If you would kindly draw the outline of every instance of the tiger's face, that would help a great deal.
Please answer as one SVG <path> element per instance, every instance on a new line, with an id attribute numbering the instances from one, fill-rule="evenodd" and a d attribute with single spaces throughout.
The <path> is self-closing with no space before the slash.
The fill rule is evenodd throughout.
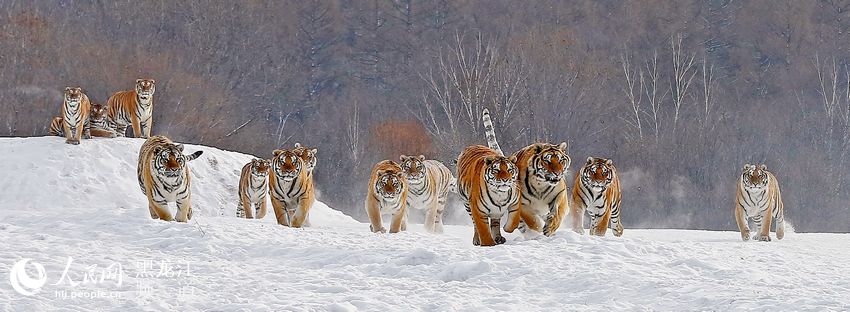
<path id="1" fill-rule="evenodd" d="M 746 164 L 743 170 L 742 177 L 742 181 L 745 188 L 750 189 L 762 189 L 766 188 L 769 181 L 769 177 L 767 173 L 767 168 L 765 164 L 757 165 Z"/>
<path id="2" fill-rule="evenodd" d="M 566 153 L 566 142 L 557 145 L 537 146 L 535 152 L 536 157 L 532 157 L 530 166 L 533 170 L 535 176 L 551 184 L 555 184 L 560 183 L 563 179 L 567 169 L 571 163 L 571 159 Z"/>
<path id="3" fill-rule="evenodd" d="M 316 156 L 317 152 L 317 148 L 308 148 L 296 142 L 294 152 L 299 155 L 306 165 L 307 170 L 311 172 L 314 170 L 317 164 L 317 158 Z"/>
<path id="4" fill-rule="evenodd" d="M 66 87 L 64 93 L 64 101 L 68 103 L 70 106 L 75 107 L 81 103 L 83 95 L 82 89 L 79 87 Z"/>
<path id="5" fill-rule="evenodd" d="M 304 167 L 304 165 L 299 155 L 289 150 L 275 150 L 273 153 L 275 157 L 273 162 L 274 172 L 281 180 L 289 182 L 294 180 L 301 172 Z"/>
<path id="6" fill-rule="evenodd" d="M 376 194 L 387 199 L 394 199 L 399 197 L 403 191 L 403 179 L 405 179 L 404 173 L 395 169 L 388 169 L 386 170 L 379 170 L 377 173 L 377 180 L 375 186 L 374 184 Z"/>
<path id="7" fill-rule="evenodd" d="M 182 154 L 183 150 L 183 144 L 167 144 L 160 147 L 155 151 L 154 164 L 154 168 L 157 173 L 168 178 L 175 178 L 179 176 L 183 173 L 186 163 L 186 156 Z"/>
<path id="8" fill-rule="evenodd" d="M 493 156 L 485 158 L 485 162 L 486 168 L 484 174 L 484 179 L 487 184 L 493 188 L 502 191 L 509 189 L 515 185 L 518 177 L 518 170 L 516 166 L 516 157 L 513 156 L 509 158 L 502 156 Z"/>
<path id="9" fill-rule="evenodd" d="M 270 164 L 268 160 L 264 159 L 253 159 L 251 163 L 252 163 L 251 170 L 252 177 L 258 179 L 263 179 L 267 177 L 269 173 Z"/>
<path id="10" fill-rule="evenodd" d="M 612 183 L 615 175 L 612 159 L 588 157 L 587 162 L 580 174 L 582 182 L 588 187 L 600 190 L 605 188 Z"/>
<path id="11" fill-rule="evenodd" d="M 408 180 L 411 181 L 416 182 L 420 181 L 424 179 L 426 173 L 426 169 L 424 163 L 423 163 L 425 159 L 424 155 L 415 156 L 411 156 L 401 155 L 400 158 L 401 163 L 400 165 L 402 169 L 406 174 Z"/>
<path id="12" fill-rule="evenodd" d="M 101 121 L 105 120 L 107 113 L 107 109 L 108 108 L 103 105 L 97 104 L 93 104 L 92 103 L 91 108 L 90 118 L 97 123 Z"/>
<path id="13" fill-rule="evenodd" d="M 146 101 L 152 98 L 152 97 L 155 92 L 155 80 L 151 79 L 136 79 L 135 90 L 138 95 L 140 99 Z"/>

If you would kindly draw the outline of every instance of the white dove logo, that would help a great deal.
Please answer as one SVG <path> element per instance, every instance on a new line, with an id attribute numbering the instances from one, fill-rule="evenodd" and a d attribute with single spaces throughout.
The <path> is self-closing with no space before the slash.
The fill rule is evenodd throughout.
<path id="1" fill-rule="evenodd" d="M 39 292 L 42 286 L 46 283 L 47 279 L 44 267 L 40 264 L 36 262 L 32 262 L 32 266 L 35 267 L 37 275 L 36 278 L 32 278 L 26 273 L 26 264 L 32 260 L 28 258 L 24 258 L 16 262 L 10 269 L 9 279 L 12 286 L 17 293 L 27 296 L 31 296 Z"/>

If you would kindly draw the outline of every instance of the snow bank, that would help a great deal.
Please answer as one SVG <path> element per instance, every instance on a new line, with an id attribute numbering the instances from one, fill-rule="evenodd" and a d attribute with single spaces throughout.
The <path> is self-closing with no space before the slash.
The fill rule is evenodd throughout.
<path id="1" fill-rule="evenodd" d="M 518 234 L 509 234 L 505 245 L 482 249 L 471 245 L 471 226 L 446 226 L 444 235 L 426 234 L 419 225 L 410 225 L 411 231 L 397 234 L 372 234 L 367 227 L 318 202 L 312 211 L 313 227 L 300 229 L 278 226 L 271 217 L 261 220 L 246 220 L 233 217 L 239 169 L 251 156 L 187 144 L 187 152 L 204 149 L 202 158 L 191 163 L 195 177 L 193 193 L 197 217 L 187 224 L 150 219 L 135 177 L 136 154 L 142 141 L 134 139 L 84 141 L 80 146 L 67 146 L 60 138 L 0 139 L 0 242 L 0 273 L 7 274 L 21 259 L 32 259 L 23 275 L 36 278 L 37 264 L 43 266 L 47 281 L 31 297 L 14 290 L 8 274 L 0 281 L 0 311 L 93 310 L 141 310 L 426 311 L 485 311 L 662 310 L 666 311 L 741 310 L 850 310 L 850 234 L 797 234 L 770 243 L 742 242 L 736 232 L 672 230 L 629 230 L 620 238 L 582 236 L 563 230 L 553 237 L 524 240 Z M 120 266 L 122 281 L 86 282 L 87 278 Z"/>

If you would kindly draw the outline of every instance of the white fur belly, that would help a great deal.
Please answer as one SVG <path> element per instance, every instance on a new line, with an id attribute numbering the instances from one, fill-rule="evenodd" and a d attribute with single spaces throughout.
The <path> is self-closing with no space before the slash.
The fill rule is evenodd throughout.
<path id="1" fill-rule="evenodd" d="M 400 197 L 397 198 L 389 200 L 385 199 L 381 199 L 380 204 L 379 202 L 380 210 L 381 214 L 394 214 L 398 213 L 401 207 L 400 202 Z"/>
<path id="2" fill-rule="evenodd" d="M 604 214 L 606 209 L 605 206 L 605 200 L 604 196 L 600 196 L 599 198 L 589 203 L 588 207 L 586 207 L 586 210 L 588 214 L 593 215 L 602 215 Z M 592 194 L 595 198 L 596 194 Z"/>

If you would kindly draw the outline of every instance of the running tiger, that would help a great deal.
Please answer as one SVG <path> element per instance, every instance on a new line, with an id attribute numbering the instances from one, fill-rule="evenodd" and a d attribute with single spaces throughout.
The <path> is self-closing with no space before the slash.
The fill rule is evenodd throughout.
<path id="1" fill-rule="evenodd" d="M 748 219 L 752 219 L 755 224 L 757 234 L 752 238 L 759 241 L 770 241 L 770 230 L 771 222 L 775 217 L 776 223 L 776 237 L 781 240 L 784 236 L 785 225 L 784 220 L 784 207 L 778 182 L 773 174 L 767 170 L 766 165 L 754 165 L 746 164 L 738 180 L 736 196 L 735 218 L 743 241 L 750 240 L 750 229 L 748 225 Z"/>
<path id="2" fill-rule="evenodd" d="M 522 219 L 520 230 L 524 233 L 529 229 L 542 233 L 547 236 L 553 235 L 559 227 L 569 207 L 566 184 L 564 176 L 571 162 L 570 158 L 566 153 L 567 144 L 565 142 L 558 145 L 538 143 L 532 144 L 520 150 L 514 154 L 519 173 L 518 181 L 521 195 L 520 199 L 522 210 L 520 211 Z"/>
<path id="3" fill-rule="evenodd" d="M 191 202 L 190 171 L 186 163 L 199 157 L 203 152 L 197 151 L 189 155 L 182 154 L 184 148 L 182 144 L 175 144 L 165 136 L 153 136 L 145 141 L 140 150 L 137 170 L 139 185 L 142 191 L 148 198 L 150 214 L 153 219 L 169 221 L 175 219 L 179 222 L 185 222 L 191 218 L 192 214 Z M 167 207 L 167 202 L 176 202 L 178 210 L 174 219 Z"/>
<path id="4" fill-rule="evenodd" d="M 137 79 L 133 90 L 115 92 L 107 101 L 109 128 L 115 130 L 117 136 L 124 138 L 128 124 L 132 126 L 134 137 L 149 138 L 152 126 L 153 96 L 155 92 L 155 81 L 152 79 Z"/>
<path id="5" fill-rule="evenodd" d="M 76 145 L 80 144 L 81 138 L 89 139 L 91 138 L 89 117 L 90 113 L 90 102 L 87 96 L 85 95 L 80 87 L 66 87 L 64 92 L 63 103 L 60 116 L 62 117 L 62 129 L 66 139 L 66 143 Z"/>
<path id="6" fill-rule="evenodd" d="M 268 189 L 269 161 L 264 159 L 254 159 L 244 166 L 241 171 L 239 186 L 239 202 L 237 208 L 237 217 L 251 219 L 261 219 L 267 214 L 267 207 L 266 200 Z"/>
<path id="7" fill-rule="evenodd" d="M 108 127 L 106 119 L 107 111 L 106 107 L 102 105 L 91 103 L 91 108 L 89 117 L 90 133 L 92 137 L 99 137 L 112 138 L 116 136 L 114 132 Z M 48 133 L 51 135 L 64 137 L 64 132 L 63 128 L 64 118 L 60 117 L 54 117 L 51 122 Z"/>
<path id="8" fill-rule="evenodd" d="M 611 159 L 588 157 L 586 164 L 581 168 L 577 174 L 573 190 L 572 225 L 574 231 L 583 235 L 583 216 L 586 210 L 591 218 L 590 235 L 604 236 L 609 226 L 612 228 L 614 235 L 618 237 L 622 235 L 624 230 L 620 217 L 620 210 L 621 194 L 619 178 Z"/>
<path id="9" fill-rule="evenodd" d="M 269 176 L 269 185 L 272 204 L 278 224 L 298 228 L 309 225 L 308 214 L 315 200 L 315 192 L 313 182 L 313 176 L 299 155 L 289 150 L 274 150 L 271 166 L 272 172 Z M 315 154 L 318 150 L 312 148 L 311 152 Z"/>
<path id="10" fill-rule="evenodd" d="M 427 211 L 424 226 L 425 230 L 432 233 L 443 233 L 443 228 L 442 216 L 446 205 L 449 190 L 455 182 L 451 172 L 447 167 L 438 161 L 434 160 L 426 160 L 423 155 L 415 156 L 410 156 L 400 155 L 400 167 L 406 174 L 408 186 L 406 205 L 410 208 Z"/>
<path id="11" fill-rule="evenodd" d="M 505 243 L 505 238 L 501 236 L 500 225 L 500 219 L 507 212 L 509 220 L 504 229 L 509 233 L 514 231 L 520 222 L 520 215 L 519 190 L 517 184 L 518 170 L 516 166 L 516 157 L 505 157 L 495 138 L 492 122 L 486 108 L 482 116 L 489 147 L 478 145 L 468 147 L 458 156 L 457 171 L 457 190 L 464 203 L 466 209 L 473 221 L 474 225 L 473 245 L 490 246 Z"/>
<path id="12" fill-rule="evenodd" d="M 370 220 L 370 230 L 375 233 L 385 233 L 386 229 L 383 226 L 381 214 L 392 214 L 392 219 L 389 231 L 391 233 L 396 233 L 400 231 L 405 231 L 407 226 L 407 216 L 406 211 L 408 191 L 408 184 L 403 170 L 398 164 L 390 160 L 383 160 L 375 165 L 371 173 L 365 207 Z"/>

